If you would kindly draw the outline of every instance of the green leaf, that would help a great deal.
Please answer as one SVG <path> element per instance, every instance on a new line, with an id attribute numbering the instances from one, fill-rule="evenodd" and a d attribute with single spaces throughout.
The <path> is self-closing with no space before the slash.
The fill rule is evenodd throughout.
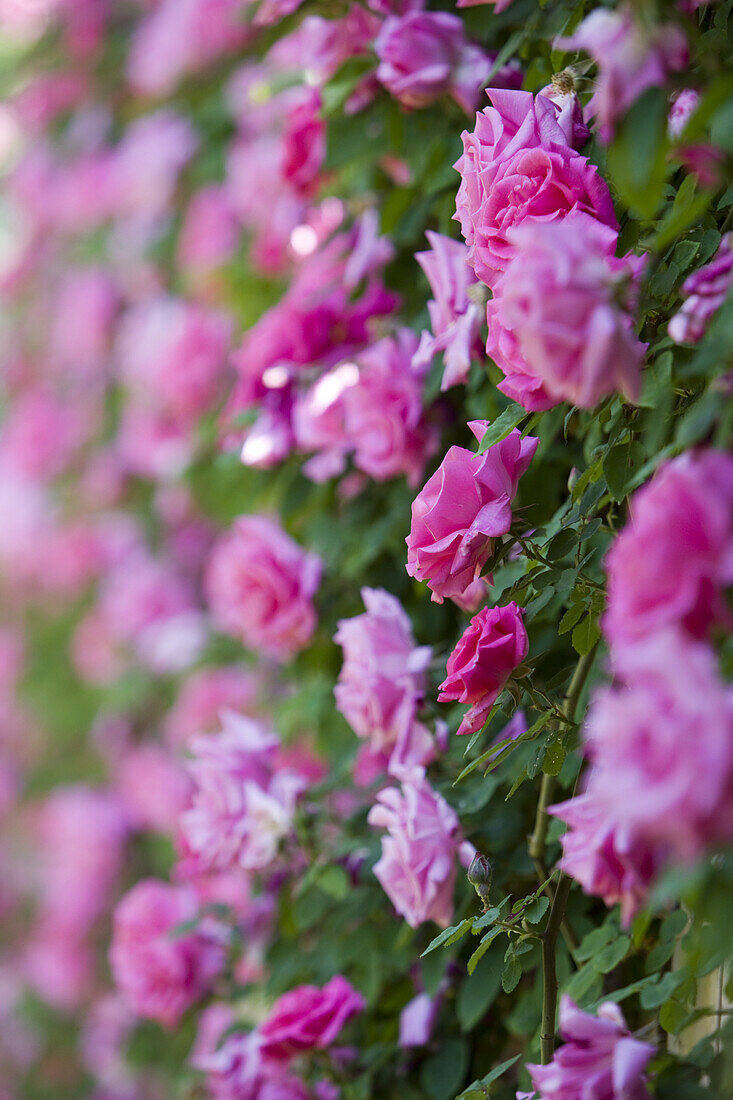
<path id="1" fill-rule="evenodd" d="M 502 960 L 500 954 L 497 952 L 483 963 L 473 977 L 466 978 L 460 988 L 456 1002 L 456 1014 L 462 1031 L 470 1031 L 485 1014 L 495 999 L 500 989 L 501 983 Z"/>
<path id="2" fill-rule="evenodd" d="M 643 1009 L 650 1010 L 656 1009 L 669 999 L 675 991 L 687 979 L 688 973 L 684 967 L 677 971 L 667 971 L 656 984 L 646 986 L 640 993 L 640 1002 Z"/>
<path id="3" fill-rule="evenodd" d="M 671 207 L 665 215 L 655 236 L 643 243 L 645 247 L 661 252 L 691 226 L 698 221 L 711 202 L 712 194 L 708 191 L 698 191 L 696 177 L 690 173 L 681 183 Z"/>
<path id="4" fill-rule="evenodd" d="M 478 964 L 493 942 L 503 930 L 500 928 L 493 928 L 482 939 L 479 945 L 470 957 L 467 964 L 467 970 L 469 975 L 473 974 Z"/>
<path id="5" fill-rule="evenodd" d="M 578 622 L 585 613 L 587 609 L 587 604 L 583 599 L 582 601 L 573 604 L 563 616 L 558 627 L 558 632 L 561 636 L 571 630 Z"/>
<path id="6" fill-rule="evenodd" d="M 431 942 L 420 957 L 423 958 L 439 947 L 457 942 L 464 935 L 468 932 L 472 924 L 472 918 L 464 918 L 458 925 L 449 927 L 445 929 L 436 937 Z"/>
<path id="7" fill-rule="evenodd" d="M 625 494 L 625 488 L 629 474 L 630 440 L 612 447 L 603 458 L 603 472 L 612 498 L 618 502 L 623 501 Z"/>
<path id="8" fill-rule="evenodd" d="M 573 647 L 579 655 L 584 656 L 588 654 L 599 640 L 601 636 L 601 632 L 597 620 L 594 615 L 588 614 L 574 629 L 572 635 L 572 641 Z"/>
<path id="9" fill-rule="evenodd" d="M 603 974 L 611 972 L 625 957 L 631 945 L 631 941 L 629 936 L 623 935 L 609 944 L 591 959 L 591 964 L 597 972 Z"/>
<path id="10" fill-rule="evenodd" d="M 490 447 L 507 437 L 516 426 L 528 415 L 525 409 L 515 403 L 511 403 L 488 427 L 479 445 L 478 453 L 482 454 Z"/>
<path id="11" fill-rule="evenodd" d="M 667 95 L 662 87 L 654 87 L 647 90 L 632 106 L 618 128 L 616 136 L 608 151 L 608 166 L 613 181 L 620 195 L 632 214 L 646 220 L 653 218 L 662 200 L 667 171 L 667 154 L 669 143 L 667 133 Z"/>
<path id="12" fill-rule="evenodd" d="M 687 1020 L 690 1014 L 688 1008 L 672 998 L 662 1006 L 659 1013 L 659 1022 L 661 1027 L 669 1034 L 677 1034 Z"/>
<path id="13" fill-rule="evenodd" d="M 536 924 L 540 922 L 549 908 L 550 903 L 547 895 L 541 895 L 528 905 L 524 911 L 523 916 L 529 923 Z"/>
<path id="14" fill-rule="evenodd" d="M 520 1059 L 521 1055 L 518 1054 L 498 1065 L 482 1078 L 473 1082 L 467 1089 L 454 1099 L 457 1100 L 484 1100 L 489 1095 L 488 1088 L 493 1082 L 497 1080 Z"/>
<path id="15" fill-rule="evenodd" d="M 317 878 L 317 885 L 323 892 L 338 900 L 342 900 L 348 896 L 351 888 L 350 878 L 344 868 L 332 864 L 322 869 Z"/>
<path id="16" fill-rule="evenodd" d="M 515 954 L 512 954 L 507 961 L 502 972 L 501 981 L 502 987 L 505 993 L 509 994 L 517 987 L 522 975 L 522 966 Z"/>
<path id="17" fill-rule="evenodd" d="M 492 907 L 479 917 L 474 919 L 472 927 L 472 932 L 476 934 L 483 929 L 493 924 L 499 917 L 503 908 L 509 900 L 512 895 L 507 895 L 501 902 Z"/>
<path id="18" fill-rule="evenodd" d="M 469 1049 L 465 1039 L 454 1038 L 446 1041 L 438 1051 L 423 1062 L 420 1072 L 420 1082 L 426 1094 L 433 1100 L 451 1100 L 465 1079 L 469 1063 Z"/>
<path id="19" fill-rule="evenodd" d="M 566 751 L 562 744 L 556 741 L 546 747 L 545 756 L 542 765 L 542 770 L 544 774 L 555 776 L 559 775 L 566 757 Z"/>

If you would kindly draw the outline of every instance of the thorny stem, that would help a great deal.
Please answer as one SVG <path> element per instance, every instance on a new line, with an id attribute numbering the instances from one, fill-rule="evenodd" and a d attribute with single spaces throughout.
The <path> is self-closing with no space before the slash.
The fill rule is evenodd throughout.
<path id="1" fill-rule="evenodd" d="M 562 871 L 551 904 L 549 917 L 542 939 L 543 1003 L 541 1037 L 541 1063 L 546 1064 L 552 1060 L 555 1043 L 555 1025 L 558 989 L 555 958 L 557 938 L 564 923 L 565 909 L 572 881 Z M 556 785 L 556 778 L 544 773 L 538 803 L 534 829 L 529 839 L 529 855 L 539 869 L 543 868 L 547 833 L 549 822 L 547 808 L 552 802 Z M 579 701 L 597 651 L 597 645 L 590 652 L 580 658 L 570 683 L 563 708 L 564 715 L 569 722 L 574 722 Z"/>

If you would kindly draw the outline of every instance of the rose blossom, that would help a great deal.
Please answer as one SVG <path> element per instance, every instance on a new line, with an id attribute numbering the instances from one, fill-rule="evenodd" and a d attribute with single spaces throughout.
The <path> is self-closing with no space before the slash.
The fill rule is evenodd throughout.
<path id="1" fill-rule="evenodd" d="M 441 384 L 442 391 L 467 380 L 472 358 L 480 357 L 481 349 L 479 334 L 481 323 L 481 305 L 470 298 L 470 288 L 479 286 L 468 260 L 468 251 L 465 244 L 428 230 L 426 234 L 431 250 L 416 253 L 415 258 L 425 273 L 434 296 L 428 303 L 432 334 L 423 332 L 412 362 L 415 367 L 428 367 L 435 353 L 443 350 L 445 367 Z"/>
<path id="2" fill-rule="evenodd" d="M 214 546 L 207 569 L 205 587 L 214 618 L 223 630 L 239 638 L 248 648 L 260 649 L 281 661 L 290 658 L 307 644 L 316 626 L 316 615 L 312 601 L 320 580 L 321 563 L 318 557 L 304 551 L 282 529 L 276 521 L 265 516 L 240 516 Z"/>
<path id="3" fill-rule="evenodd" d="M 605 561 L 608 577 L 608 608 L 602 626 L 613 646 L 619 649 L 669 626 L 678 626 L 694 637 L 704 638 L 715 623 L 731 624 L 731 616 L 725 600 L 725 589 L 733 580 L 733 458 L 727 453 L 710 450 L 682 455 L 663 464 L 649 484 L 638 490 L 630 501 L 630 520 L 614 541 Z"/>
<path id="4" fill-rule="evenodd" d="M 250 713 L 255 706 L 257 695 L 257 683 L 252 672 L 243 666 L 225 666 L 214 668 L 203 668 L 191 674 L 182 683 L 175 703 L 166 718 L 164 730 L 166 740 L 171 746 L 182 747 L 195 734 L 214 732 L 219 726 L 219 715 L 223 710 Z"/>
<path id="5" fill-rule="evenodd" d="M 221 185 L 211 184 L 198 190 L 188 205 L 178 241 L 178 260 L 183 268 L 198 271 L 207 271 L 225 263 L 236 249 L 240 231 L 231 200 L 225 187 Z"/>
<path id="6" fill-rule="evenodd" d="M 483 726 L 491 709 L 512 673 L 526 657 L 529 645 L 521 611 L 513 601 L 504 607 L 485 608 L 474 617 L 448 659 L 446 678 L 440 686 L 439 702 L 454 700 L 471 705 L 457 731 L 459 735 L 475 732 Z"/>
<path id="7" fill-rule="evenodd" d="M 320 114 L 322 103 L 321 95 L 318 89 L 305 86 L 297 101 L 292 105 L 286 117 L 283 138 L 283 157 L 282 172 L 284 177 L 300 196 L 305 198 L 312 197 L 317 189 L 326 150 L 326 126 Z"/>
<path id="8" fill-rule="evenodd" d="M 511 501 L 516 493 L 519 479 L 527 469 L 539 442 L 531 436 L 523 439 L 516 428 L 508 436 L 479 455 L 457 446 L 451 447 L 436 473 L 430 478 L 413 503 L 411 531 L 406 541 L 408 546 L 407 573 L 419 580 L 427 580 L 435 602 L 443 603 L 444 597 L 461 597 L 478 577 L 492 552 L 494 538 L 507 533 L 511 524 Z M 484 434 L 488 422 L 476 421 L 468 425 L 479 440 Z"/>
<path id="9" fill-rule="evenodd" d="M 661 846 L 673 862 L 691 862 L 715 845 L 733 840 L 733 691 L 720 680 L 714 655 L 705 644 L 688 640 L 680 633 L 669 629 L 614 653 L 614 668 L 618 678 L 613 687 L 597 690 L 586 720 L 584 735 L 587 751 L 599 773 L 594 781 L 594 795 L 605 817 L 616 822 L 621 845 Z"/>
<path id="10" fill-rule="evenodd" d="M 700 96 L 698 92 L 692 89 L 682 89 L 672 97 L 668 117 L 668 133 L 671 138 L 675 139 L 680 137 L 684 131 L 690 119 L 696 111 L 700 101 Z"/>
<path id="11" fill-rule="evenodd" d="M 603 1003 L 595 1016 L 580 1010 L 568 996 L 563 995 L 560 1002 L 559 1033 L 565 1042 L 548 1065 L 527 1065 L 534 1086 L 541 1091 L 544 1100 L 643 1100 L 650 1096 L 643 1069 L 655 1052 L 654 1046 L 635 1039 L 626 1025 L 620 1008 L 612 1002 Z"/>
<path id="12" fill-rule="evenodd" d="M 432 997 L 424 992 L 417 995 L 402 1009 L 399 1019 L 399 1046 L 403 1049 L 426 1046 L 429 1042 L 439 1015 L 441 1000 L 440 996 Z"/>
<path id="13" fill-rule="evenodd" d="M 616 236 L 615 231 L 584 214 L 574 214 L 556 223 L 527 222 L 508 233 L 516 253 L 486 310 L 490 329 L 489 347 L 497 340 L 495 328 L 509 330 L 516 337 L 517 372 L 535 378 L 549 399 L 591 408 L 616 388 L 632 401 L 639 397 L 640 373 L 646 347 L 635 336 L 632 314 L 618 303 L 619 297 L 626 298 L 643 261 L 629 255 L 619 260 L 614 255 Z"/>
<path id="14" fill-rule="evenodd" d="M 668 328 L 669 335 L 677 343 L 696 344 L 702 339 L 712 318 L 726 299 L 733 284 L 733 233 L 727 233 L 722 237 L 717 253 L 711 261 L 688 277 L 681 290 L 685 300 L 681 308 L 670 320 Z"/>
<path id="15" fill-rule="evenodd" d="M 416 719 L 416 711 L 425 691 L 425 671 L 431 657 L 430 647 L 416 647 L 409 619 L 397 599 L 382 589 L 362 588 L 361 593 L 367 612 L 339 622 L 334 641 L 343 647 L 344 661 L 334 692 L 337 706 L 356 734 L 366 742 L 357 760 L 357 777 L 370 781 L 375 772 L 407 764 L 425 765 L 434 758 L 435 748 L 430 732 Z"/>
<path id="16" fill-rule="evenodd" d="M 577 28 L 572 36 L 556 40 L 555 48 L 567 50 L 583 50 L 594 58 L 599 70 L 595 93 L 588 107 L 589 115 L 596 115 L 601 139 L 607 143 L 612 140 L 617 122 L 646 89 L 664 85 L 669 72 L 681 70 L 686 64 L 689 56 L 687 41 L 681 29 L 670 25 L 646 29 L 641 19 L 637 19 L 631 5 L 627 4 L 614 11 L 605 9 L 592 11 Z"/>
<path id="17" fill-rule="evenodd" d="M 507 236 L 509 229 L 531 218 L 543 222 L 561 219 L 572 212 L 581 211 L 615 229 L 617 224 L 609 190 L 596 168 L 572 148 L 573 132 L 572 118 L 565 118 L 548 98 L 522 91 L 490 89 L 492 105 L 476 116 L 475 131 L 462 133 L 464 152 L 455 165 L 462 178 L 456 201 L 456 216 L 469 249 L 469 260 L 478 278 L 492 287 L 513 256 L 514 248 Z"/>
<path id="18" fill-rule="evenodd" d="M 652 884 L 661 866 L 661 851 L 632 837 L 622 835 L 612 816 L 609 816 L 596 797 L 595 773 L 591 773 L 591 777 L 583 794 L 549 808 L 551 814 L 566 823 L 568 829 L 561 837 L 563 856 L 559 864 L 565 873 L 577 881 L 586 893 L 600 897 L 609 908 L 620 902 L 622 926 L 627 927 L 647 898 Z"/>
<path id="19" fill-rule="evenodd" d="M 154 1019 L 169 1027 L 175 1026 L 189 1007 L 204 994 L 220 971 L 224 960 L 221 948 L 198 931 L 187 931 L 176 934 L 175 928 L 197 918 L 197 906 L 194 892 L 188 887 L 172 886 L 151 878 L 140 882 L 127 893 L 115 910 L 110 959 L 113 975 L 118 988 L 139 1015 Z"/>
<path id="20" fill-rule="evenodd" d="M 307 985 L 297 987 L 278 998 L 264 1022 L 259 1029 L 262 1041 L 261 1052 L 265 1059 L 287 1063 L 303 1052 L 314 1049 L 324 1049 L 333 1043 L 347 1022 L 365 1007 L 364 998 L 340 975 L 336 975 L 322 989 Z"/>
<path id="21" fill-rule="evenodd" d="M 180 816 L 181 833 L 199 870 L 227 870 L 237 867 L 250 871 L 265 869 L 275 860 L 281 840 L 291 831 L 296 801 L 306 785 L 302 776 L 278 765 L 275 754 L 279 739 L 258 722 L 232 712 L 223 712 L 221 733 L 193 738 L 190 745 L 193 755 L 189 770 L 196 786 L 191 807 Z"/>
<path id="22" fill-rule="evenodd" d="M 482 49 L 465 41 L 463 20 L 451 13 L 414 10 L 398 16 L 388 16 L 375 42 L 375 50 L 379 59 L 376 78 L 407 108 L 421 108 L 433 102 L 444 93 L 449 93 L 468 114 L 475 108 L 482 87 L 491 69 L 491 61 Z"/>
<path id="23" fill-rule="evenodd" d="M 459 820 L 446 801 L 431 788 L 422 768 L 413 768 L 403 773 L 401 791 L 394 787 L 383 789 L 377 796 L 377 803 L 369 812 L 368 821 L 371 826 L 388 829 L 388 834 L 382 838 L 382 856 L 372 869 L 395 908 L 411 927 L 416 927 L 424 921 L 431 920 L 444 927 L 450 923 L 453 911 L 453 893 L 456 871 L 455 863 L 458 856 L 467 867 L 474 853 L 473 846 L 461 840 Z"/>

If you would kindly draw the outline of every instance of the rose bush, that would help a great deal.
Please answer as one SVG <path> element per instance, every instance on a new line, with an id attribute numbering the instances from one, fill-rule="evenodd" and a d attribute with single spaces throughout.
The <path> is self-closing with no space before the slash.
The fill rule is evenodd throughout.
<path id="1" fill-rule="evenodd" d="M 730 1 L 528 0 L 354 0 L 313 5 L 291 0 L 0 0 L 0 608 L 0 1100 L 622 1100 L 715 1100 L 732 1094 L 733 743 L 731 681 L 733 283 Z"/>

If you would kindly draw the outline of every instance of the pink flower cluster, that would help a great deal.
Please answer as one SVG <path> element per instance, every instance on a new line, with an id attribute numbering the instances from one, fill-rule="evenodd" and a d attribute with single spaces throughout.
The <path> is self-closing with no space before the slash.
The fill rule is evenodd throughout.
<path id="1" fill-rule="evenodd" d="M 394 787 L 384 788 L 377 796 L 377 804 L 370 810 L 368 821 L 371 826 L 388 830 L 383 838 L 381 858 L 374 867 L 374 873 L 397 911 L 412 928 L 430 919 L 443 927 L 449 925 L 453 912 L 453 892 L 456 875 L 456 859 L 467 867 L 475 851 L 472 845 L 462 840 L 458 818 L 446 801 L 433 789 L 420 768 L 405 770 L 401 777 L 401 789 Z"/>
<path id="2" fill-rule="evenodd" d="M 632 498 L 630 523 L 615 540 L 607 560 L 609 578 L 608 607 L 604 623 L 611 647 L 611 662 L 618 682 L 596 693 L 585 726 L 586 751 L 593 765 L 584 794 L 552 809 L 570 828 L 563 838 L 563 867 L 591 893 L 600 894 L 610 906 L 620 900 L 626 924 L 644 901 L 652 880 L 669 864 L 690 862 L 733 838 L 733 819 L 730 808 L 733 785 L 733 693 L 721 680 L 714 651 L 708 642 L 716 626 L 729 627 L 731 617 L 723 595 L 731 580 L 730 566 L 733 543 L 733 466 L 729 455 L 711 451 L 682 456 L 664 465 L 652 481 Z"/>
<path id="3" fill-rule="evenodd" d="M 365 1008 L 364 998 L 339 974 L 322 987 L 298 986 L 278 999 L 261 1025 L 250 1033 L 233 1032 L 217 1049 L 201 1049 L 194 1056 L 193 1065 L 206 1074 L 207 1085 L 216 1100 L 307 1100 L 309 1094 L 299 1080 L 291 1074 L 292 1063 L 300 1056 L 310 1051 L 323 1051 L 331 1047 L 349 1021 Z"/>
<path id="4" fill-rule="evenodd" d="M 431 647 L 416 647 L 409 619 L 397 599 L 382 589 L 363 588 L 361 593 L 366 609 L 365 613 L 339 623 L 334 639 L 343 648 L 344 660 L 335 691 L 336 704 L 356 734 L 366 742 L 359 751 L 354 772 L 357 782 L 367 784 L 384 770 L 393 776 L 405 767 L 428 764 L 435 756 L 434 738 L 416 715 L 426 687 L 426 670 L 431 658 Z"/>
<path id="5" fill-rule="evenodd" d="M 528 92 L 491 90 L 492 106 L 477 115 L 475 132 L 463 134 L 464 152 L 456 165 L 462 179 L 457 198 L 457 217 L 469 250 L 468 259 L 478 278 L 491 288 L 493 296 L 486 309 L 489 328 L 487 351 L 506 376 L 499 388 L 531 411 L 546 409 L 564 400 L 590 408 L 608 393 L 620 388 L 629 399 L 638 396 L 638 379 L 645 349 L 636 337 L 630 312 L 631 287 L 641 268 L 633 257 L 616 259 L 617 225 L 609 190 L 594 166 L 574 148 L 579 136 L 575 98 L 570 107 L 554 91 L 534 97 Z"/>
<path id="6" fill-rule="evenodd" d="M 696 344 L 701 340 L 710 322 L 727 297 L 733 283 L 733 234 L 728 233 L 722 239 L 715 257 L 710 262 L 694 273 L 685 281 L 682 290 L 685 299 L 681 308 L 670 320 L 668 331 L 675 343 Z"/>

